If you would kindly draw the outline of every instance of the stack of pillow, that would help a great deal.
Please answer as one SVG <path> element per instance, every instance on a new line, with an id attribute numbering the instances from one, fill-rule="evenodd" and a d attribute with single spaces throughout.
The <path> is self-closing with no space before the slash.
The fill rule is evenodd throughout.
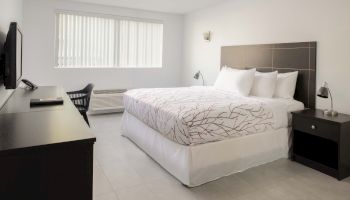
<path id="1" fill-rule="evenodd" d="M 277 71 L 265 73 L 257 72 L 256 69 L 244 70 L 235 69 L 227 67 L 223 67 L 214 85 L 215 88 L 219 89 L 235 91 L 239 92 L 242 96 L 248 96 L 248 95 L 261 97 L 268 98 L 278 98 L 293 99 L 295 91 L 298 74 L 298 71 L 286 73 L 278 73 Z"/>

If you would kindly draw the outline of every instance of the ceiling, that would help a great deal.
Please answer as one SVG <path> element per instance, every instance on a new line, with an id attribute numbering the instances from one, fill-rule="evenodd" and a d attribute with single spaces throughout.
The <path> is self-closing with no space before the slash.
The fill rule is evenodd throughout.
<path id="1" fill-rule="evenodd" d="M 130 8 L 161 12 L 172 13 L 183 14 L 210 6 L 219 3 L 225 0 L 70 0 L 75 1 L 81 2 L 98 4 L 107 5 Z"/>

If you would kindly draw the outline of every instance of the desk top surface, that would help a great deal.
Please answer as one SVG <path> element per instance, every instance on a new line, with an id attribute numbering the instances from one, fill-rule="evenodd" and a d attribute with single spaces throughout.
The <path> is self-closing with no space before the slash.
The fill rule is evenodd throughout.
<path id="1" fill-rule="evenodd" d="M 69 99 L 62 87 L 48 86 L 43 86 L 34 91 L 26 89 L 21 88 L 17 88 L 9 99 L 1 109 L 0 114 L 17 113 L 45 111 L 61 110 L 68 109 L 72 109 L 74 106 Z M 64 105 L 43 106 L 35 107 L 30 107 L 30 99 L 50 98 L 54 98 L 56 97 L 62 97 L 64 101 Z"/>
<path id="2" fill-rule="evenodd" d="M 94 142 L 96 139 L 87 125 L 64 91 L 61 87 L 39 87 L 37 90 L 33 91 L 18 88 L 6 103 L 0 112 L 0 152 L 5 151 L 50 145 L 81 141 L 85 141 Z M 52 98 L 54 97 L 61 97 L 65 100 L 63 105 L 37 107 L 33 108 L 30 107 L 30 99 L 35 98 Z"/>

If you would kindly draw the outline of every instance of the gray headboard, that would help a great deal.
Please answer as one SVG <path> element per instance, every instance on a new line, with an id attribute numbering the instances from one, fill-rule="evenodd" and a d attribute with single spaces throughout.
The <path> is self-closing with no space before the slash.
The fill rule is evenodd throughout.
<path id="1" fill-rule="evenodd" d="M 300 43 L 291 43 L 269 44 L 250 45 L 238 46 L 225 46 L 221 48 L 221 67 L 226 65 L 227 67 L 246 69 L 255 68 L 259 71 L 264 72 L 277 71 L 281 73 L 295 71 L 299 71 L 299 74 L 296 88 L 295 99 L 304 103 L 305 107 L 310 108 L 315 108 L 316 88 L 316 58 L 317 42 L 302 42 Z"/>

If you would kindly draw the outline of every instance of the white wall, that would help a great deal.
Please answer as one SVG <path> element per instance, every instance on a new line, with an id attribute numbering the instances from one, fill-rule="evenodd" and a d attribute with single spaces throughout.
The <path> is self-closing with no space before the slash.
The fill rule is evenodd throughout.
<path id="1" fill-rule="evenodd" d="M 10 23 L 14 21 L 18 22 L 21 27 L 22 24 L 22 0 L 0 0 L 0 56 L 3 50 L 3 44 L 6 38 L 6 34 L 7 34 Z M 2 83 L 0 86 L 0 108 L 3 105 L 12 93 L 14 91 L 10 90 L 5 90 L 4 86 Z"/>
<path id="2" fill-rule="evenodd" d="M 216 6 L 190 14 L 185 17 L 184 46 L 184 66 L 182 74 L 184 85 L 199 84 L 200 82 L 192 79 L 194 72 L 200 69 L 203 73 L 207 80 L 208 84 L 213 84 L 219 71 L 220 59 L 220 47 L 224 45 L 255 44 L 312 41 L 318 41 L 317 68 L 317 89 L 323 81 L 328 81 L 333 93 L 335 100 L 335 108 L 342 112 L 350 113 L 350 94 L 349 90 L 350 80 L 350 0 L 263 0 L 230 0 Z M 209 30 L 213 32 L 212 42 L 208 43 L 203 41 L 202 33 Z M 317 107 L 322 108 L 328 107 L 330 101 L 317 98 Z"/>
<path id="3" fill-rule="evenodd" d="M 24 77 L 31 80 L 39 85 L 62 85 L 68 90 L 80 88 L 89 82 L 95 83 L 96 87 L 105 89 L 112 88 L 166 87 L 178 86 L 180 82 L 180 76 L 182 61 L 183 21 L 183 15 L 168 14 L 129 9 L 121 8 L 110 6 L 101 6 L 92 4 L 76 3 L 59 0 L 24 0 L 24 27 L 25 31 L 24 35 L 26 43 L 24 50 Z M 54 69 L 54 62 L 55 14 L 55 9 L 73 10 L 133 17 L 162 20 L 164 23 L 164 40 L 163 69 Z"/>

